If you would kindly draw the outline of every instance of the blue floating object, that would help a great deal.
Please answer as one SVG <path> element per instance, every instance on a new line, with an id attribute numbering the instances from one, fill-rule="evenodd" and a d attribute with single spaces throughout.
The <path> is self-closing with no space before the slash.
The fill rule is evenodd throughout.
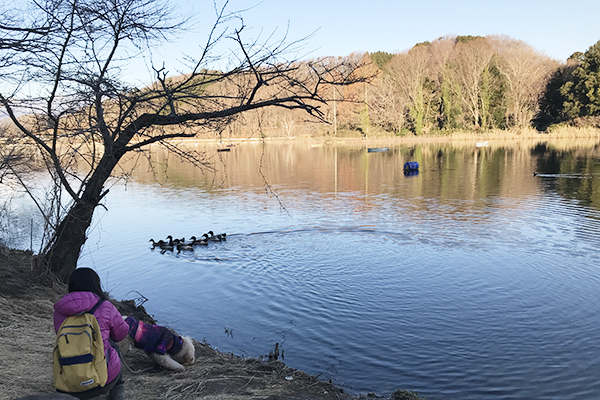
<path id="1" fill-rule="evenodd" d="M 419 169 L 419 165 L 418 162 L 414 161 L 410 162 L 406 162 L 404 165 L 404 170 L 407 171 L 413 170 L 417 170 Z"/>

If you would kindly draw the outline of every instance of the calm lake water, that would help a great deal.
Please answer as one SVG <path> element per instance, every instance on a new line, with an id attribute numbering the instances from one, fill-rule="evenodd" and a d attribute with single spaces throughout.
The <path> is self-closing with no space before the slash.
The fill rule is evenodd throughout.
<path id="1" fill-rule="evenodd" d="M 194 149 L 206 151 L 217 171 L 199 172 L 159 149 L 152 156 L 161 165 L 152 171 L 141 163 L 126 184 L 116 182 L 98 213 L 78 265 L 97 269 L 107 290 L 118 299 L 146 296 L 145 308 L 161 322 L 223 351 L 253 357 L 267 354 L 278 342 L 288 365 L 332 381 L 353 394 L 371 392 L 388 395 L 397 388 L 414 390 L 431 399 L 587 399 L 600 397 L 600 148 L 595 143 L 490 143 L 490 147 L 476 147 L 474 143 L 446 144 L 387 144 L 389 152 L 367 153 L 364 144 L 274 143 L 242 143 L 223 153 L 208 145 L 189 143 Z M 200 236 L 210 230 L 227 233 L 227 241 L 180 254 L 150 249 L 149 238 Z M 421 166 L 417 175 L 405 176 L 402 166 L 406 161 L 418 161 Z"/>

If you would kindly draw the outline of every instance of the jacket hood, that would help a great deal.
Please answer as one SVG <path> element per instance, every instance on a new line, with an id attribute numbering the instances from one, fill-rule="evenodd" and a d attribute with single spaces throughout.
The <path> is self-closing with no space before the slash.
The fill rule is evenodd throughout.
<path id="1" fill-rule="evenodd" d="M 58 313 L 65 316 L 69 316 L 88 311 L 100 300 L 99 296 L 91 292 L 70 292 L 54 304 L 54 310 Z"/>

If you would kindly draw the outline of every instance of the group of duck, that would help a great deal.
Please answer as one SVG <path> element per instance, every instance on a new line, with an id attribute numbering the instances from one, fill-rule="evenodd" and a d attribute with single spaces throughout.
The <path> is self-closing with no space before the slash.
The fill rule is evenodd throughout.
<path id="1" fill-rule="evenodd" d="M 160 240 L 156 241 L 153 239 L 148 240 L 152 243 L 152 249 L 160 248 L 162 253 L 166 251 L 174 251 L 175 249 L 179 252 L 184 251 L 193 251 L 195 246 L 207 246 L 209 242 L 221 242 L 226 240 L 226 233 L 218 234 L 216 236 L 212 230 L 207 233 L 203 234 L 200 238 L 196 238 L 196 236 L 191 236 L 189 241 L 186 242 L 185 238 L 178 239 L 174 239 L 171 235 L 167 236 L 166 240 Z"/>

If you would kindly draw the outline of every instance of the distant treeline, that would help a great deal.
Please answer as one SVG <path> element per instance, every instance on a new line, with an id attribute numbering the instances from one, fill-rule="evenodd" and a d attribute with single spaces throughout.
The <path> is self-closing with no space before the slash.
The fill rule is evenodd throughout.
<path id="1" fill-rule="evenodd" d="M 381 75 L 374 84 L 373 97 L 370 102 L 373 116 L 372 121 L 387 131 L 402 132 L 411 132 L 417 135 L 437 130 L 480 130 L 519 128 L 529 126 L 538 112 L 538 103 L 550 76 L 559 66 L 557 62 L 533 49 L 524 42 L 503 36 L 457 36 L 441 38 L 431 42 L 419 43 L 409 50 L 399 54 L 391 55 L 375 53 L 371 57 L 381 70 Z"/>
<path id="2" fill-rule="evenodd" d="M 363 65 L 355 73 L 367 78 L 368 82 L 348 86 L 319 84 L 320 96 L 328 102 L 319 105 L 325 125 L 301 111 L 272 107 L 244 113 L 240 118 L 232 119 L 217 132 L 208 127 L 207 134 L 223 138 L 319 136 L 357 136 L 366 137 L 446 134 L 453 131 L 482 132 L 493 129 L 506 130 L 534 127 L 543 132 L 555 124 L 600 127 L 600 41 L 583 53 L 577 51 L 563 64 L 535 50 L 525 42 L 505 36 L 446 36 L 430 42 L 419 43 L 410 49 L 397 54 L 381 52 L 361 54 L 355 53 L 343 58 Z M 208 86 L 201 89 L 221 95 L 239 90 L 234 80 Z M 311 60 L 300 61 L 299 73 L 310 75 L 315 67 Z M 263 94 L 266 98 L 283 90 L 274 83 Z M 11 128 L 3 123 L 0 127 L 0 136 L 6 136 Z M 239 79 L 253 79 L 245 76 Z"/>
<path id="3" fill-rule="evenodd" d="M 352 133 L 364 136 L 387 135 L 419 135 L 461 131 L 479 132 L 494 129 L 506 130 L 530 127 L 545 130 L 553 124 L 600 127 L 600 41 L 583 53 L 575 53 L 563 64 L 535 50 L 525 42 L 505 36 L 447 36 L 428 42 L 420 43 L 408 50 L 397 54 L 379 52 L 368 54 L 353 54 L 347 57 L 362 58 L 364 66 L 360 73 L 374 77 L 369 84 L 327 88 L 328 105 L 322 107 L 329 125 L 307 124 L 304 116 L 285 110 L 270 110 L 248 116 L 244 121 L 230 127 L 232 135 L 255 131 L 268 136 L 296 136 L 304 134 L 347 135 Z"/>
<path id="4" fill-rule="evenodd" d="M 440 38 L 432 42 L 419 43 L 409 50 L 399 54 L 374 53 L 369 56 L 381 71 L 368 100 L 371 123 L 387 131 L 408 132 L 418 135 L 436 130 L 479 130 L 521 128 L 531 126 L 544 130 L 555 123 L 583 124 L 600 126 L 600 41 L 583 53 L 574 53 L 564 66 L 536 51 L 524 42 L 503 36 L 457 36 Z"/>

